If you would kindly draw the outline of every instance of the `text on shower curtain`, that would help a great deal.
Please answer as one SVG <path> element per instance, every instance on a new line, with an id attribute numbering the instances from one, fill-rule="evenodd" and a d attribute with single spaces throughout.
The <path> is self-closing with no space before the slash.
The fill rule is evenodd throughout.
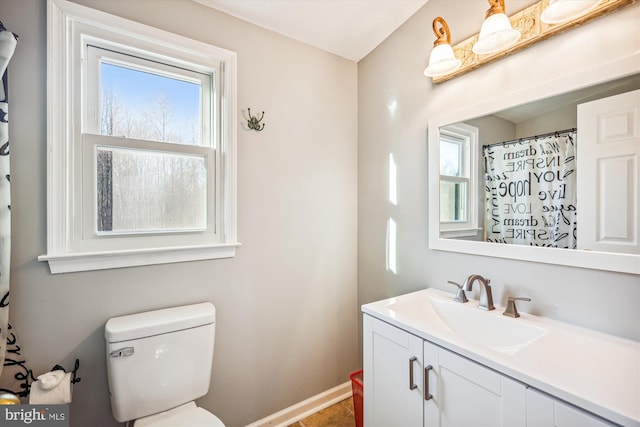
<path id="1" fill-rule="evenodd" d="M 538 138 L 522 139 L 517 142 L 484 146 L 486 212 L 485 213 L 486 241 L 493 242 L 564 248 L 576 248 L 577 234 L 575 147 L 577 134 L 573 131 Z"/>

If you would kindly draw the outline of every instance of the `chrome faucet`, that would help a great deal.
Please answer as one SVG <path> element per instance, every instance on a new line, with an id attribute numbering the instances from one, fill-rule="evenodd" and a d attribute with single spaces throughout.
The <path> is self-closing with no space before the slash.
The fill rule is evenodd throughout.
<path id="1" fill-rule="evenodd" d="M 478 308 L 486 310 L 494 310 L 495 308 L 493 302 L 492 293 L 491 291 L 490 280 L 483 277 L 481 275 L 473 274 L 468 277 L 463 284 L 463 288 L 467 291 L 471 291 L 473 283 L 477 280 L 480 284 L 480 294 Z"/>

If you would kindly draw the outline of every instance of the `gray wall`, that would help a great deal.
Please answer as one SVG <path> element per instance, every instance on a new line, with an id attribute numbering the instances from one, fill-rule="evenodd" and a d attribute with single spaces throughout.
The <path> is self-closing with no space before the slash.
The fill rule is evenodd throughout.
<path id="1" fill-rule="evenodd" d="M 451 290 L 446 280 L 460 281 L 472 273 L 483 274 L 491 279 L 497 301 L 504 304 L 507 295 L 530 296 L 533 302 L 519 305 L 522 310 L 629 338 L 640 340 L 640 285 L 638 277 L 633 275 L 428 250 L 428 193 L 438 188 L 427 183 L 427 126 L 429 118 L 459 109 L 507 93 L 569 74 L 575 69 L 583 70 L 633 54 L 640 48 L 640 3 L 630 6 L 447 82 L 437 85 L 423 75 L 434 38 L 430 24 L 436 16 L 442 16 L 448 21 L 454 44 L 478 32 L 487 6 L 485 1 L 451 0 L 431 0 L 398 30 L 358 65 L 358 168 L 358 276 L 359 304 L 430 287 Z M 398 231 L 398 274 L 385 270 L 385 231 L 388 217 L 396 220 Z M 388 157 L 392 152 L 397 164 L 398 206 L 388 203 Z M 508 0 L 508 12 L 515 12 L 533 1 Z"/>
<path id="2" fill-rule="evenodd" d="M 103 333 L 104 322 L 110 317 L 139 311 L 209 300 L 217 306 L 217 333 L 211 391 L 198 403 L 217 414 L 230 427 L 245 425 L 349 380 L 348 374 L 359 367 L 357 344 L 356 249 L 357 191 L 357 64 L 272 33 L 190 1 L 172 0 L 83 0 L 79 2 L 105 11 L 238 52 L 238 116 L 248 109 L 265 112 L 263 133 L 248 131 L 238 123 L 238 234 L 241 245 L 234 259 L 217 260 L 58 275 L 49 275 L 48 266 L 35 259 L 46 251 L 46 4 L 44 0 L 0 0 L 0 20 L 21 38 L 9 68 L 13 201 L 13 241 L 10 315 L 31 368 L 37 376 L 59 363 L 71 368 L 75 357 L 81 360 L 80 377 L 71 411 L 72 426 L 115 426 L 108 401 Z"/>
<path id="3" fill-rule="evenodd" d="M 212 390 L 198 403 L 219 415 L 231 427 L 247 424 L 347 380 L 347 374 L 359 366 L 357 329 L 359 304 L 431 286 L 446 289 L 446 280 L 461 280 L 470 273 L 483 273 L 492 279 L 498 301 L 513 293 L 533 297 L 533 302 L 520 309 L 640 340 L 640 286 L 636 276 L 428 250 L 427 236 L 427 121 L 431 116 L 528 85 L 630 54 L 639 49 L 639 3 L 437 87 L 422 75 L 432 44 L 431 20 L 439 14 L 447 18 L 455 43 L 478 31 L 486 6 L 486 1 L 432 0 L 358 65 L 292 41 L 189 1 L 165 0 L 151 13 L 149 0 L 77 0 L 106 11 L 238 52 L 238 107 L 265 110 L 267 127 L 263 133 L 246 132 L 239 124 L 238 201 L 238 234 L 242 244 L 235 259 L 77 273 L 53 276 L 35 258 L 46 250 L 46 13 L 44 0 L 0 0 L 0 19 L 21 38 L 10 68 L 13 218 L 12 289 L 11 316 L 32 369 L 39 374 L 58 362 L 70 367 L 74 358 L 81 358 L 81 381 L 72 406 L 72 426 L 113 426 L 106 388 L 103 325 L 110 316 L 210 299 L 219 310 Z M 398 274 L 385 270 L 385 233 L 389 216 L 398 222 Z M 388 203 L 388 155 L 393 152 L 398 168 L 398 206 Z M 509 0 L 510 11 L 518 10 L 530 0 Z"/>

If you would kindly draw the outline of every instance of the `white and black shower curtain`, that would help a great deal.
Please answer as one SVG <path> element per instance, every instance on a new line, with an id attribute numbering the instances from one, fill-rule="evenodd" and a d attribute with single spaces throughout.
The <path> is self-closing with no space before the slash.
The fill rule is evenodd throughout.
<path id="1" fill-rule="evenodd" d="M 491 242 L 576 249 L 577 245 L 576 180 L 576 131 L 572 130 L 543 137 L 535 137 L 515 142 L 483 146 L 484 162 L 486 206 L 485 219 L 486 241 Z"/>
<path id="2" fill-rule="evenodd" d="M 22 396 L 27 396 L 31 373 L 25 366 L 21 356 L 21 352 L 9 321 L 10 256 L 11 252 L 11 201 L 10 178 L 9 134 L 7 67 L 14 53 L 17 43 L 17 36 L 5 29 L 4 25 L 0 21 L 0 75 L 2 79 L 0 86 L 0 374 L 5 374 L 0 376 L 0 391 L 10 391 Z"/>

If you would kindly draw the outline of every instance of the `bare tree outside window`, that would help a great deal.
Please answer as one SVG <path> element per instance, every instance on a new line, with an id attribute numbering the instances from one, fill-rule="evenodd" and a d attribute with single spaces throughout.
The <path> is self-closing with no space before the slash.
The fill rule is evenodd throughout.
<path id="1" fill-rule="evenodd" d="M 207 227 L 207 164 L 204 156 L 169 153 L 158 150 L 144 150 L 133 148 L 100 147 L 96 154 L 98 207 L 97 232 L 132 232 L 162 230 L 203 229 Z M 131 69 L 118 69 L 122 79 L 130 78 L 150 82 L 150 86 L 159 86 L 158 80 L 167 86 L 167 91 L 160 90 L 150 93 L 146 90 L 139 90 L 147 95 L 143 99 L 135 98 L 131 81 L 116 81 L 104 86 L 102 91 L 100 132 L 104 135 L 134 139 L 192 145 L 201 145 L 199 92 L 194 96 L 193 83 L 156 75 Z M 176 86 L 193 94 L 189 97 L 168 95 L 171 89 L 175 94 Z"/>

